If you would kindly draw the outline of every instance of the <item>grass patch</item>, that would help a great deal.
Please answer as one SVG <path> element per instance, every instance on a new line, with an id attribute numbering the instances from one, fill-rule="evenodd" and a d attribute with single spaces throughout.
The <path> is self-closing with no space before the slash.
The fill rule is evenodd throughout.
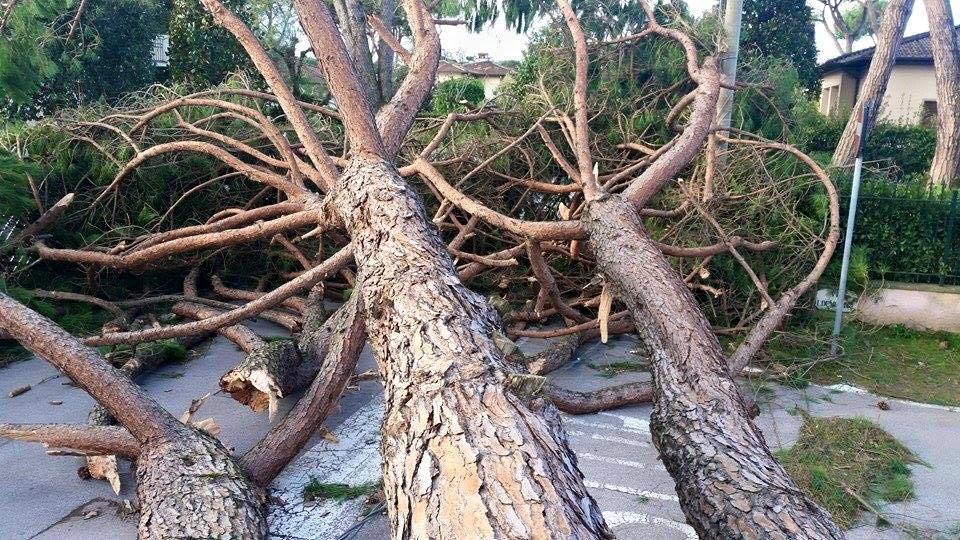
<path id="1" fill-rule="evenodd" d="M 355 486 L 339 483 L 323 483 L 311 476 L 310 482 L 303 487 L 303 500 L 306 502 L 331 499 L 338 501 L 343 501 L 371 494 L 380 488 L 381 482 L 379 481 L 371 482 Z"/>
<path id="2" fill-rule="evenodd" d="M 30 358 L 31 354 L 28 350 L 14 341 L 0 341 L 0 367 L 1 367 Z"/>
<path id="3" fill-rule="evenodd" d="M 606 378 L 612 378 L 618 375 L 628 372 L 646 371 L 648 367 L 643 364 L 635 362 L 625 361 L 619 361 L 606 364 L 589 364 L 589 367 L 597 371 L 597 375 Z"/>
<path id="4" fill-rule="evenodd" d="M 849 528 L 858 520 L 864 511 L 863 505 L 856 497 L 867 500 L 896 502 L 913 499 L 914 491 L 908 464 L 919 462 L 909 450 L 877 425 L 864 418 L 813 418 L 804 414 L 804 422 L 795 445 L 788 450 L 777 451 L 776 456 L 799 486 L 830 513 L 841 528 Z"/>
<path id="5" fill-rule="evenodd" d="M 881 395 L 943 405 L 960 405 L 960 335 L 943 332 L 926 332 L 910 329 L 903 326 L 875 326 L 854 321 L 846 323 L 840 339 L 843 354 L 832 358 L 825 357 L 830 337 L 830 321 L 823 318 L 817 318 L 800 327 L 795 327 L 771 341 L 765 348 L 769 377 L 783 383 L 798 387 L 808 381 L 824 384 L 845 383 L 861 387 Z"/>

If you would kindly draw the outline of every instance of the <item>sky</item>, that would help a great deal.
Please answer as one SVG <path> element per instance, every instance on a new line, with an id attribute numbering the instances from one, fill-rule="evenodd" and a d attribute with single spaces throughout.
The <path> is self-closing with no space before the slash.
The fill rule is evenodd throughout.
<path id="1" fill-rule="evenodd" d="M 518 60 L 522 57 L 527 44 L 527 36 L 507 29 L 501 19 L 493 26 L 479 33 L 472 33 L 462 26 L 457 27 L 445 26 L 440 29 L 441 40 L 445 55 L 459 59 L 484 53 L 489 54 L 492 59 L 501 61 L 508 60 Z M 927 31 L 928 23 L 922 0 L 915 0 L 913 13 L 908 23 L 905 34 L 911 35 Z M 839 54 L 822 25 L 816 24 L 817 34 L 818 60 L 822 62 Z M 717 0 L 686 0 L 693 14 L 699 15 L 717 5 Z M 870 38 L 864 38 L 857 43 L 855 48 L 869 47 L 875 45 Z M 956 20 L 960 15 L 960 0 L 950 0 Z"/>

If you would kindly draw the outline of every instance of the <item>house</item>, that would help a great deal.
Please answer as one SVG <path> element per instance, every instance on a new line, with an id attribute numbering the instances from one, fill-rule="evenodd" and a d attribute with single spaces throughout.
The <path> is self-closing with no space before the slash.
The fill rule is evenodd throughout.
<path id="1" fill-rule="evenodd" d="M 937 89 L 930 36 L 928 32 L 904 38 L 898 51 L 887 88 L 881 104 L 880 113 L 886 120 L 903 124 L 935 122 L 937 111 Z M 842 55 L 821 64 L 822 86 L 820 102 L 820 111 L 825 114 L 834 114 L 851 110 L 858 95 L 861 83 L 866 74 L 873 56 L 874 47 Z M 960 25 L 954 30 L 960 33 Z"/>
<path id="2" fill-rule="evenodd" d="M 462 63 L 448 60 L 441 60 L 437 72 L 436 82 L 439 83 L 451 79 L 461 77 L 479 79 L 483 84 L 486 99 L 492 99 L 495 95 L 497 89 L 510 72 L 510 68 L 491 61 L 486 53 L 480 53 L 476 60 Z"/>

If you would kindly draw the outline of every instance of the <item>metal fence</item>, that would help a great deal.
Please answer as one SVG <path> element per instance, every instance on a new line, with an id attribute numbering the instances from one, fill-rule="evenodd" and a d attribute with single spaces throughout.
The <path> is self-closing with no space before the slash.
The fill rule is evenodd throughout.
<path id="1" fill-rule="evenodd" d="M 960 219 L 958 205 L 959 190 L 931 190 L 916 186 L 877 181 L 865 183 L 861 188 L 853 246 L 866 252 L 870 279 L 946 285 L 960 285 Z M 848 210 L 850 185 L 841 185 L 841 211 L 844 218 Z"/>

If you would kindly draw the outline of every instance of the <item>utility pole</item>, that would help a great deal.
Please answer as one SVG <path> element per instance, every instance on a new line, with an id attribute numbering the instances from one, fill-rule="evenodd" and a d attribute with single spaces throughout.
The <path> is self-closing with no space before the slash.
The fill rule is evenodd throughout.
<path id="1" fill-rule="evenodd" d="M 743 0 L 726 0 L 724 12 L 725 48 L 721 60 L 721 68 L 724 84 L 729 85 L 731 88 L 721 88 L 717 118 L 718 127 L 729 128 L 731 124 L 734 93 L 732 87 L 736 81 L 741 31 L 741 23 L 743 8 Z"/>

